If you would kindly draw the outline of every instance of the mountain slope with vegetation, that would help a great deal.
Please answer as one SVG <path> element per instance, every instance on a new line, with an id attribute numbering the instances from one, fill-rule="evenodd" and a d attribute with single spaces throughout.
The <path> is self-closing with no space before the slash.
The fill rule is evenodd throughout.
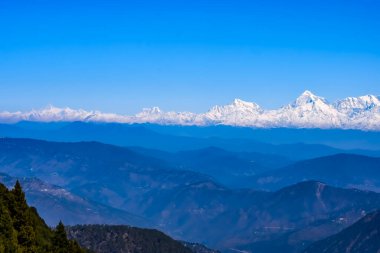
<path id="1" fill-rule="evenodd" d="M 11 188 L 18 179 L 24 190 L 27 198 L 27 203 L 38 208 L 38 211 L 41 217 L 43 217 L 48 226 L 52 226 L 56 224 L 60 221 L 64 221 L 65 225 L 88 224 L 130 224 L 135 226 L 144 227 L 152 226 L 149 222 L 141 217 L 132 214 L 122 210 L 113 208 L 87 199 L 77 195 L 59 186 L 49 184 L 38 179 L 25 177 L 16 178 L 0 172 L 0 183 L 3 183 L 6 187 Z"/>
<path id="2" fill-rule="evenodd" d="M 380 211 L 376 211 L 367 215 L 351 226 L 338 233 L 323 240 L 317 242 L 308 247 L 303 253 L 338 253 L 342 252 L 355 253 L 380 253 Z"/>
<path id="3" fill-rule="evenodd" d="M 5 253 L 11 252 L 34 253 L 81 253 L 86 252 L 73 240 L 68 240 L 66 234 L 63 224 L 60 221 L 55 230 L 51 230 L 39 216 L 36 209 L 27 205 L 24 193 L 18 180 L 12 190 L 8 190 L 3 184 L 0 184 L 0 252 Z"/>
<path id="4" fill-rule="evenodd" d="M 228 249 L 248 250 L 254 249 L 256 253 L 267 252 L 273 249 L 273 240 L 285 236 L 291 240 L 278 241 L 279 248 L 285 253 L 304 248 L 311 243 L 336 233 L 350 225 L 367 213 L 380 208 L 380 194 L 371 192 L 349 189 L 340 189 L 315 181 L 301 183 L 273 192 L 258 191 L 247 189 L 234 190 L 210 180 L 210 177 L 199 173 L 174 169 L 161 160 L 140 154 L 124 148 L 94 142 L 80 143 L 60 143 L 23 139 L 0 139 L 0 170 L 18 178 L 29 177 L 36 177 L 50 184 L 57 185 L 86 199 L 140 216 L 153 222 L 158 228 L 172 237 L 187 241 L 204 243 L 214 248 L 223 250 Z M 87 211 L 76 209 L 83 216 Z"/>
<path id="5" fill-rule="evenodd" d="M 160 231 L 151 229 L 144 229 L 127 226 L 117 225 L 119 226 L 101 225 L 76 225 L 78 226 L 68 227 L 67 229 L 69 237 L 78 241 L 80 245 L 94 252 L 99 253 L 148 253 L 191 253 L 194 252 L 180 242 L 174 240 Z"/>

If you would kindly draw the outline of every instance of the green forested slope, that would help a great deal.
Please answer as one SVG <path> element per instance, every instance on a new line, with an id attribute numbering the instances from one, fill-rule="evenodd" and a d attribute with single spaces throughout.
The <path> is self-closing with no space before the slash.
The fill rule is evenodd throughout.
<path id="1" fill-rule="evenodd" d="M 68 233 L 71 238 L 75 238 L 82 246 L 89 249 L 94 252 L 101 253 L 181 253 L 192 253 L 192 251 L 181 243 L 171 238 L 158 230 L 137 228 L 128 226 L 116 225 L 112 226 L 108 225 L 77 225 L 79 226 L 68 227 Z"/>
<path id="2" fill-rule="evenodd" d="M 67 239 L 65 229 L 62 223 L 59 223 L 55 229 L 51 230 L 39 216 L 36 209 L 27 205 L 24 193 L 18 180 L 12 190 L 8 190 L 3 184 L 0 184 L 0 253 L 80 253 L 85 251 L 81 249 L 75 241 Z"/>

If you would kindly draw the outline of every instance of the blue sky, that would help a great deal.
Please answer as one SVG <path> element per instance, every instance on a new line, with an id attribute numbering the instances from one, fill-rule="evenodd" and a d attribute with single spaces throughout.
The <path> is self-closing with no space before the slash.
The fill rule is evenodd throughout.
<path id="1" fill-rule="evenodd" d="M 194 1 L 104 1 L 55 1 L 41 0 L 25 1 L 1 0 L 0 8 L 0 110 L 24 110 L 43 107 L 48 104 L 129 114 L 137 112 L 143 107 L 159 106 L 165 110 L 186 110 L 200 112 L 207 110 L 211 105 L 228 103 L 235 97 L 256 102 L 267 108 L 275 108 L 290 102 L 304 90 L 308 89 L 330 100 L 351 96 L 370 94 L 380 95 L 380 2 L 375 0 L 287 1 L 228 1 L 222 0 Z"/>

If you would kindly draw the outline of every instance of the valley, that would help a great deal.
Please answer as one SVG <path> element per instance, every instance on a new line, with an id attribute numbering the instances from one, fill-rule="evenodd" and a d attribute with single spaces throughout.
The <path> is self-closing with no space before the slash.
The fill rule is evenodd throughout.
<path id="1" fill-rule="evenodd" d="M 345 229 L 365 215 L 380 208 L 380 193 L 376 193 L 380 180 L 378 158 L 362 155 L 363 149 L 357 154 L 333 154 L 325 157 L 296 161 L 283 154 L 254 152 L 250 151 L 231 151 L 215 147 L 172 152 L 142 147 L 122 147 L 96 142 L 56 142 L 28 139 L 2 138 L 0 142 L 0 154 L 1 182 L 10 187 L 18 178 L 23 186 L 30 205 L 35 206 L 48 224 L 55 224 L 61 219 L 66 225 L 91 224 L 129 225 L 138 227 L 158 229 L 179 240 L 203 244 L 223 252 L 245 251 L 266 253 L 275 250 L 292 253 L 300 252 L 312 243 Z"/>

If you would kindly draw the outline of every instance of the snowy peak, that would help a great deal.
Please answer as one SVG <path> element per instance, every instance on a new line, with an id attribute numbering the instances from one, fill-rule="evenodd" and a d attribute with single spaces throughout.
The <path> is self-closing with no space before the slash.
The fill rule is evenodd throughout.
<path id="1" fill-rule="evenodd" d="M 315 94 L 308 90 L 305 90 L 300 96 L 300 97 L 313 98 L 317 98 L 319 97 L 315 95 Z"/>
<path id="2" fill-rule="evenodd" d="M 206 113 L 202 114 L 197 118 L 203 118 L 205 122 L 216 122 L 219 124 L 223 124 L 227 123 L 229 125 L 246 125 L 247 120 L 251 121 L 257 118 L 257 117 L 262 111 L 260 107 L 256 103 L 248 102 L 238 99 L 234 99 L 234 101 L 230 104 L 222 106 L 215 106 Z"/>
<path id="3" fill-rule="evenodd" d="M 341 111 L 351 111 L 366 110 L 370 110 L 374 108 L 379 108 L 380 106 L 380 98 L 372 95 L 364 95 L 366 96 L 354 97 L 349 97 L 345 99 L 339 101 L 334 104 L 337 109 Z"/>
<path id="4" fill-rule="evenodd" d="M 240 99 L 234 99 L 232 103 L 227 105 L 221 106 L 215 106 L 211 108 L 207 113 L 199 114 L 195 117 L 196 121 L 195 123 L 198 124 L 202 121 L 201 125 L 210 125 L 221 124 L 239 126 L 244 126 L 248 124 L 254 124 L 254 122 L 262 112 L 261 108 L 255 103 L 251 102 L 247 102 Z"/>
<path id="5" fill-rule="evenodd" d="M 374 130 L 380 131 L 380 98 L 376 96 L 370 95 L 355 97 L 349 97 L 335 102 L 331 104 L 324 98 L 318 96 L 307 90 L 292 103 L 278 109 L 272 110 L 265 110 L 255 103 L 241 100 L 236 98 L 229 104 L 221 106 L 215 106 L 205 113 L 179 112 L 171 111 L 167 112 L 163 111 L 158 107 L 147 108 L 133 116 L 124 115 L 109 113 L 105 113 L 98 111 L 87 111 L 82 109 L 60 108 L 51 105 L 45 108 L 38 110 L 33 110 L 26 112 L 0 112 L 0 123 L 13 123 L 21 121 L 36 121 L 43 122 L 66 121 L 106 122 L 127 123 L 153 123 L 165 125 L 195 125 L 200 126 L 221 124 L 226 125 L 268 128 L 277 127 L 312 128 L 332 128 Z"/>
<path id="6" fill-rule="evenodd" d="M 157 115 L 162 113 L 161 109 L 158 107 L 154 107 L 150 108 L 145 108 L 141 111 L 143 112 L 138 113 L 136 116 L 142 116 L 153 115 Z"/>
<path id="7" fill-rule="evenodd" d="M 247 102 L 237 98 L 235 98 L 232 103 L 231 106 L 239 108 L 247 108 L 255 110 L 260 109 L 259 105 L 258 105 L 255 103 L 251 102 Z"/>
<path id="8" fill-rule="evenodd" d="M 327 104 L 327 101 L 322 97 L 320 97 L 307 90 L 306 90 L 292 103 L 292 107 L 298 107 L 310 104 L 315 105 Z"/>
<path id="9" fill-rule="evenodd" d="M 72 109 L 67 107 L 65 108 L 60 108 L 50 105 L 40 110 L 33 110 L 29 113 L 24 116 L 26 116 L 26 120 L 43 121 L 56 121 L 63 120 L 61 121 L 83 120 L 87 120 L 96 115 L 96 113 L 91 111 L 89 112 L 86 111 L 81 109 L 77 110 Z"/>
<path id="10" fill-rule="evenodd" d="M 326 99 L 318 96 L 309 91 L 305 91 L 292 103 L 280 109 L 271 111 L 266 118 L 267 122 L 265 123 L 273 125 L 271 127 L 280 127 L 323 128 L 336 128 L 342 126 L 342 117 L 336 109 L 332 105 L 328 103 Z"/>
<path id="11" fill-rule="evenodd" d="M 235 99 L 234 99 L 232 103 L 227 105 L 221 106 L 215 106 L 209 110 L 209 113 L 215 112 L 220 113 L 229 113 L 239 111 L 243 111 L 256 112 L 261 110 L 260 106 L 255 103 L 251 102 L 247 102 L 237 98 Z"/>
<path id="12" fill-rule="evenodd" d="M 128 116 L 124 116 L 116 114 L 110 113 L 104 113 L 97 111 L 88 111 L 81 109 L 72 109 L 68 107 L 64 108 L 55 107 L 55 106 L 50 105 L 46 107 L 39 110 L 34 109 L 28 112 L 0 112 L 0 122 L 5 123 L 13 123 L 21 121 L 51 122 L 71 122 L 75 121 L 94 122 L 113 122 L 128 123 Z"/>

